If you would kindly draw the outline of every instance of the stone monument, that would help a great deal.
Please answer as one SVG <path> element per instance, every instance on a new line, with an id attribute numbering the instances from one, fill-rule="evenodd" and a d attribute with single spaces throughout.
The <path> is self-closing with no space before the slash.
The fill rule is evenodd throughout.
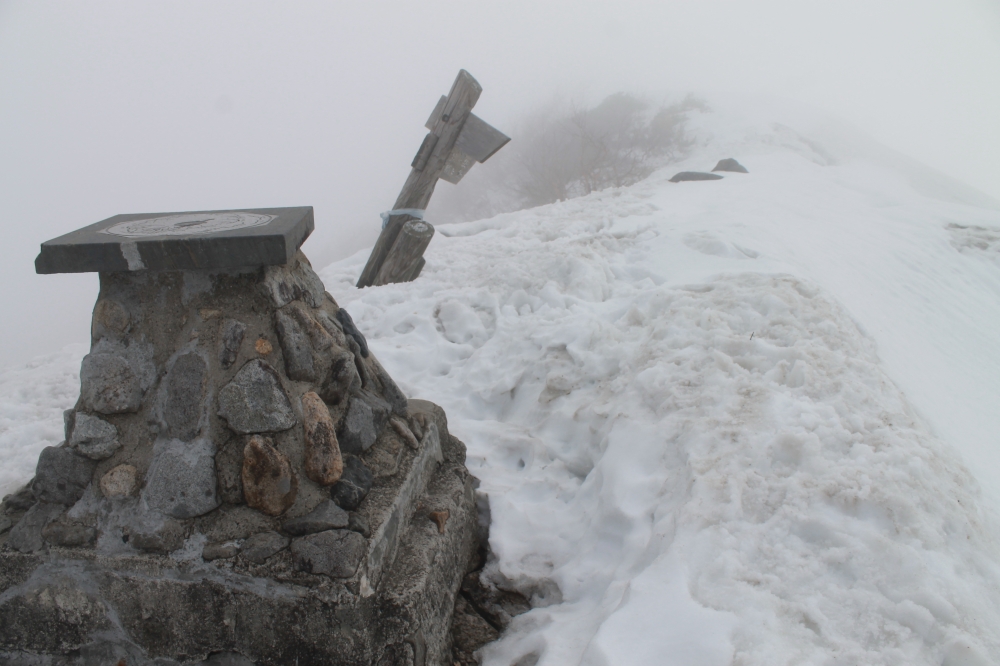
<path id="1" fill-rule="evenodd" d="M 477 543 L 473 481 L 464 465 L 464 445 L 448 433 L 445 413 L 431 402 L 408 400 L 372 353 L 348 313 L 329 294 L 299 248 L 314 227 L 311 207 L 116 216 L 43 244 L 35 265 L 38 273 L 97 271 L 101 289 L 93 312 L 91 351 L 82 361 L 80 400 L 66 415 L 65 443 L 42 450 L 33 481 L 0 506 L 0 664 L 242 664 L 437 664 L 448 656 L 448 629 L 457 591 Z"/>

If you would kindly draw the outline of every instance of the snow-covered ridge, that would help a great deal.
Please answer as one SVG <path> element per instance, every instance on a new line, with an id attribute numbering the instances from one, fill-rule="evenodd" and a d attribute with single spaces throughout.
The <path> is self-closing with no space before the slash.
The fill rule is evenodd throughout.
<path id="1" fill-rule="evenodd" d="M 1000 213 L 972 205 L 960 186 L 921 195 L 913 186 L 932 171 L 889 169 L 885 150 L 865 161 L 863 141 L 827 148 L 780 123 L 732 126 L 706 116 L 700 129 L 704 146 L 686 162 L 633 187 L 485 220 L 440 228 L 421 279 L 412 284 L 357 291 L 351 287 L 364 254 L 328 267 L 321 275 L 341 304 L 349 308 L 405 390 L 443 403 L 455 431 L 469 446 L 469 463 L 491 500 L 494 574 L 533 594 L 538 606 L 486 651 L 486 663 L 593 664 L 987 664 L 1000 650 L 1000 533 L 993 509 L 960 456 L 972 461 L 982 483 L 996 487 L 1000 474 L 994 452 L 999 361 L 993 329 L 1000 320 L 1000 270 L 975 242 L 956 248 L 954 224 L 1000 230 Z M 737 156 L 751 171 L 713 182 L 672 184 L 665 181 L 678 169 L 710 169 L 717 158 Z"/>
<path id="2" fill-rule="evenodd" d="M 1000 214 L 988 201 L 844 132 L 823 131 L 807 116 L 745 111 L 716 110 L 693 123 L 700 145 L 687 161 L 634 186 L 486 220 L 442 227 L 427 253 L 428 265 L 416 283 L 354 290 L 366 251 L 320 271 L 329 291 L 349 310 L 380 359 L 409 395 L 434 400 L 447 409 L 451 430 L 469 446 L 468 464 L 490 498 L 494 576 L 532 595 L 536 609 L 516 619 L 506 636 L 484 651 L 487 664 L 894 664 L 991 664 L 1000 652 L 1000 531 L 995 510 L 999 487 L 1000 367 L 1000 270 L 994 239 L 1000 236 Z M 38 449 L 61 438 L 61 412 L 76 395 L 80 350 L 0 376 L 0 402 L 5 409 L 0 438 L 10 484 L 28 479 Z M 708 170 L 722 157 L 736 157 L 751 171 L 712 182 L 668 183 L 675 170 Z M 26 388 L 37 377 L 53 377 L 47 389 Z"/>

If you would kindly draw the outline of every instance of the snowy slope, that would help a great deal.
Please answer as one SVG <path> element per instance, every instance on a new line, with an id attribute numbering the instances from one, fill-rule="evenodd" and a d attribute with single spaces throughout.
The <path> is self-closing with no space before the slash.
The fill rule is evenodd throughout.
<path id="1" fill-rule="evenodd" d="M 469 447 L 468 466 L 481 481 L 492 512 L 490 575 L 531 595 L 536 606 L 483 654 L 492 664 L 696 664 L 988 664 L 1000 662 L 1000 446 L 1000 344 L 1000 214 L 992 201 L 808 115 L 732 109 L 722 100 L 694 123 L 700 146 L 687 162 L 629 188 L 477 222 L 439 227 L 422 277 L 414 283 L 356 291 L 352 286 L 368 254 L 363 252 L 320 271 L 329 290 L 351 313 L 385 366 L 411 396 L 432 399 L 446 408 L 451 428 Z M 2 492 L 27 479 L 38 449 L 61 438 L 61 411 L 75 398 L 80 349 L 71 349 L 0 376 Z M 708 170 L 721 157 L 737 157 L 751 172 L 712 182 L 669 184 L 676 169 Z"/>
<path id="2" fill-rule="evenodd" d="M 996 247 L 978 241 L 1000 230 L 1000 212 L 959 202 L 968 194 L 941 178 L 931 199 L 910 184 L 934 181 L 934 174 L 891 162 L 888 151 L 864 154 L 867 146 L 840 131 L 824 146 L 787 126 L 717 112 L 700 120 L 701 148 L 686 163 L 630 188 L 483 221 L 441 228 L 419 282 L 357 292 L 351 286 L 365 253 L 323 271 L 327 286 L 367 332 L 379 356 L 409 392 L 441 402 L 469 451 L 469 464 L 491 501 L 496 572 L 534 595 L 537 607 L 486 653 L 489 664 L 509 664 L 532 653 L 544 664 L 986 664 L 1000 656 L 1000 535 L 994 513 L 964 461 L 994 490 L 999 486 L 1000 381 L 1000 268 Z M 676 169 L 707 169 L 728 155 L 738 157 L 752 172 L 712 183 L 666 183 Z"/>

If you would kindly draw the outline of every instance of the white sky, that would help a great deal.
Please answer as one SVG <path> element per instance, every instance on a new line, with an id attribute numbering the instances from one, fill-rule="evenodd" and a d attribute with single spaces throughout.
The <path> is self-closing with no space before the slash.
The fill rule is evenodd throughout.
<path id="1" fill-rule="evenodd" d="M 425 130 L 421 127 L 439 95 L 446 93 L 459 67 L 468 69 L 485 88 L 476 113 L 501 129 L 554 94 L 590 99 L 621 90 L 661 95 L 694 91 L 745 91 L 789 97 L 842 117 L 883 142 L 1000 199 L 1000 2 L 993 0 L 908 1 L 606 2 L 449 1 L 393 2 L 53 2 L 0 0 L 0 206 L 5 242 L 0 246 L 1 368 L 88 338 L 89 314 L 98 290 L 96 275 L 37 276 L 32 267 L 40 242 L 118 213 L 305 205 L 315 206 L 317 231 L 303 249 L 319 266 L 375 241 L 381 211 L 391 206 Z"/>

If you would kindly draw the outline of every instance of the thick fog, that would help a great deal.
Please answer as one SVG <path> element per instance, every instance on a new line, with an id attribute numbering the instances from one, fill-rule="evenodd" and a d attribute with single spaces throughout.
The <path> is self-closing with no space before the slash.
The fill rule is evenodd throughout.
<path id="1" fill-rule="evenodd" d="M 314 205 L 317 229 L 303 249 L 319 266 L 372 244 L 379 230 L 379 212 L 391 207 L 424 133 L 423 123 L 460 68 L 469 70 L 485 88 L 475 113 L 510 134 L 524 114 L 557 99 L 592 101 L 619 90 L 661 97 L 704 91 L 735 91 L 790 98 L 841 117 L 884 143 L 1000 199 L 1000 6 L 995 0 L 939 2 L 609 2 L 273 2 L 0 2 L 0 201 L 5 239 L 0 248 L 3 320 L 0 368 L 88 339 L 89 314 L 98 290 L 96 274 L 36 276 L 32 265 L 40 242 L 118 213 Z"/>

